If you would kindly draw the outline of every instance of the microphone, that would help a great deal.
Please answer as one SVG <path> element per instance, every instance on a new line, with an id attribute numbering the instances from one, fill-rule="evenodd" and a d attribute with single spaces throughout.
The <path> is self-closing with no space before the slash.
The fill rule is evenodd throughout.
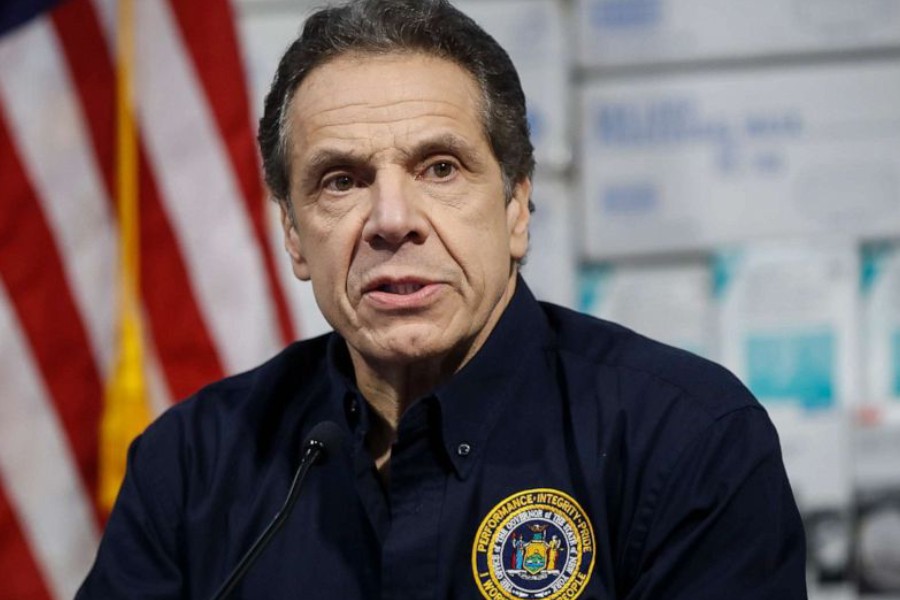
<path id="1" fill-rule="evenodd" d="M 324 464 L 332 453 L 338 450 L 343 438 L 343 432 L 333 421 L 323 421 L 314 426 L 302 445 L 303 455 L 292 482 L 286 499 L 281 508 L 263 532 L 244 555 L 211 600 L 224 600 L 228 597 L 273 537 L 286 521 L 299 495 L 300 485 L 312 464 Z"/>

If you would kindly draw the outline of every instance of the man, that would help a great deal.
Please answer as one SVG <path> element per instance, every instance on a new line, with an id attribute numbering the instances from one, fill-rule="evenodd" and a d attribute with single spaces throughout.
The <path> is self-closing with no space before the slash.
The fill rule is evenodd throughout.
<path id="1" fill-rule="evenodd" d="M 527 250 L 533 161 L 520 82 L 505 52 L 475 24 L 443 1 L 364 0 L 314 14 L 282 60 L 266 103 L 260 138 L 268 185 L 281 206 L 286 245 L 297 278 L 311 280 L 318 304 L 337 333 L 296 344 L 254 371 L 214 384 L 165 414 L 133 444 L 126 481 L 80 598 L 209 598 L 280 507 L 299 459 L 301 440 L 321 421 L 335 422 L 347 439 L 326 464 L 312 468 L 291 518 L 242 581 L 240 597 L 326 599 L 416 598 L 771 599 L 805 599 L 803 530 L 783 469 L 776 433 L 757 401 L 726 371 L 689 354 L 657 344 L 623 328 L 535 301 L 517 272 Z"/>

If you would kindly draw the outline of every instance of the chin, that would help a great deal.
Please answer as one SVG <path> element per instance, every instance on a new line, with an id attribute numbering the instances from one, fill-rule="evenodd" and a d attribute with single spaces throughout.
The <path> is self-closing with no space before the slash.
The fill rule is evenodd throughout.
<path id="1" fill-rule="evenodd" d="M 452 346 L 446 346 L 441 344 L 429 343 L 419 340 L 411 341 L 397 340 L 381 348 L 379 354 L 379 359 L 386 362 L 399 363 L 411 363 L 442 358 L 451 351 Z"/>
<path id="2" fill-rule="evenodd" d="M 387 332 L 375 338 L 375 343 L 371 353 L 373 358 L 380 361 L 398 363 L 407 363 L 435 359 L 440 359 L 453 352 L 454 348 L 459 345 L 444 336 L 446 332 L 433 326 L 418 326 L 414 325 L 400 328 L 396 331 Z M 359 348 L 365 355 L 364 348 Z"/>

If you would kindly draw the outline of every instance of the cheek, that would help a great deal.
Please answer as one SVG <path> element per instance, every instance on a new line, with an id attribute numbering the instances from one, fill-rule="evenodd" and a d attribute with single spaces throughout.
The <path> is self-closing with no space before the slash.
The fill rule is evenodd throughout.
<path id="1" fill-rule="evenodd" d="M 498 212 L 481 211 L 477 214 L 468 215 L 463 219 L 459 213 L 442 215 L 435 218 L 435 229 L 446 251 L 461 269 L 469 286 L 482 292 L 505 284 L 509 268 L 510 255 L 505 215 Z"/>
<path id="2" fill-rule="evenodd" d="M 362 224 L 362 219 L 351 211 L 339 211 L 322 209 L 317 207 L 312 207 L 301 223 L 309 260 L 314 263 L 319 263 L 325 269 L 340 268 L 339 258 L 351 256 L 357 244 L 360 235 Z"/>
<path id="3" fill-rule="evenodd" d="M 365 257 L 359 255 L 360 235 L 362 220 L 357 218 L 347 219 L 336 223 L 334 227 L 319 230 L 315 237 L 315 255 L 309 258 L 314 286 L 319 286 L 321 294 L 327 294 L 336 301 L 344 301 L 348 295 L 352 304 L 357 294 L 361 275 L 366 272 Z"/>

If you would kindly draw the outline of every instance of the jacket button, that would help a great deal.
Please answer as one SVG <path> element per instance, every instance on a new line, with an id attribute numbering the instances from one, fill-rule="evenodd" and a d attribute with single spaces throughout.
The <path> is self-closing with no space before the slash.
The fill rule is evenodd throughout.
<path id="1" fill-rule="evenodd" d="M 457 448 L 457 455 L 464 457 L 469 455 L 472 449 L 469 443 L 460 443 Z"/>

